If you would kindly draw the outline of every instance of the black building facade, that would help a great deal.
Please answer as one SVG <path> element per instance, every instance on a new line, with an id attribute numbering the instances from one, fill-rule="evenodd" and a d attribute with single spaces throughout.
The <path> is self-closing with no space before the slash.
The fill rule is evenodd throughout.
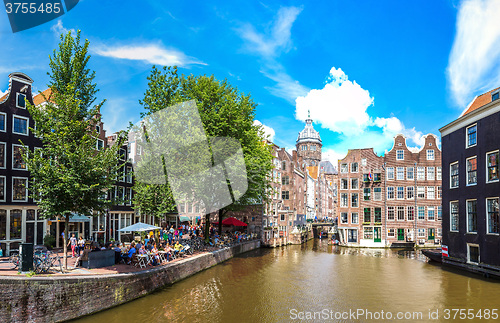
<path id="1" fill-rule="evenodd" d="M 500 241 L 499 208 L 500 184 L 498 172 L 500 141 L 500 109 L 499 88 L 488 92 L 477 97 L 459 118 L 440 129 L 442 137 L 442 166 L 443 176 L 442 180 L 443 190 L 442 202 L 443 216 L 442 222 L 443 228 L 443 248 L 448 247 L 448 258 L 445 254 L 442 262 L 463 267 L 469 270 L 492 275 L 500 275 Z"/>

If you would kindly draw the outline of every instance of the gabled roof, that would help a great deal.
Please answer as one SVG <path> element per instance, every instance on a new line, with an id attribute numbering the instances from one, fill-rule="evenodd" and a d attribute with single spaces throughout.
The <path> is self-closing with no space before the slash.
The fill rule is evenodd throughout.
<path id="1" fill-rule="evenodd" d="M 491 102 L 492 102 L 492 93 L 499 89 L 500 89 L 500 88 L 496 88 L 492 90 L 491 90 L 476 97 L 462 114 L 461 116 L 465 115 Z"/>
<path id="2" fill-rule="evenodd" d="M 318 176 L 318 166 L 307 166 L 307 169 L 309 174 L 313 179 L 317 180 Z"/>
<path id="3" fill-rule="evenodd" d="M 47 101 L 48 100 L 50 100 L 52 93 L 51 88 L 49 88 L 36 95 L 33 99 L 34 104 L 35 106 Z M 44 97 L 45 95 L 45 99 Z"/>
<path id="4" fill-rule="evenodd" d="M 3 102 L 7 97 L 9 93 L 8 92 L 6 93 L 0 98 L 0 102 Z"/>

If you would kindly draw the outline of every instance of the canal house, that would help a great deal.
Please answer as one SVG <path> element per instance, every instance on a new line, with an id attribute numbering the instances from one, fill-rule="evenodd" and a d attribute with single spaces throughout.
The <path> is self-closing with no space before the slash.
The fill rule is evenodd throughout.
<path id="1" fill-rule="evenodd" d="M 486 274 L 493 274 L 498 275 L 500 271 L 500 240 L 499 209 L 500 183 L 498 173 L 498 169 L 500 142 L 500 133 L 498 129 L 500 125 L 500 87 L 476 97 L 458 118 L 440 129 L 442 138 L 443 160 L 443 211 L 446 216 L 443 219 L 443 245 L 447 247 L 448 252 L 443 252 L 443 262 Z"/>

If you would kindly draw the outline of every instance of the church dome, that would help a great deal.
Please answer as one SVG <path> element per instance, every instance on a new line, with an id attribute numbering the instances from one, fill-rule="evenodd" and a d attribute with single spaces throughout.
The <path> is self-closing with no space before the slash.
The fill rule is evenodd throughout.
<path id="1" fill-rule="evenodd" d="M 311 120 L 309 115 L 308 117 L 309 118 L 305 120 L 306 123 L 305 127 L 299 134 L 296 142 L 297 144 L 305 142 L 315 142 L 321 144 L 321 139 L 319 133 L 313 127 L 312 122 L 312 118 Z"/>

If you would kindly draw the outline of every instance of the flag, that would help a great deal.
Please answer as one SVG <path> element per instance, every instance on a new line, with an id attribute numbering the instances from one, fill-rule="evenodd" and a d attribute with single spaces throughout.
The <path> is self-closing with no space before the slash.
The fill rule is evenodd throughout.
<path id="1" fill-rule="evenodd" d="M 372 179 L 372 174 L 373 173 L 369 172 L 368 177 L 371 182 Z"/>

